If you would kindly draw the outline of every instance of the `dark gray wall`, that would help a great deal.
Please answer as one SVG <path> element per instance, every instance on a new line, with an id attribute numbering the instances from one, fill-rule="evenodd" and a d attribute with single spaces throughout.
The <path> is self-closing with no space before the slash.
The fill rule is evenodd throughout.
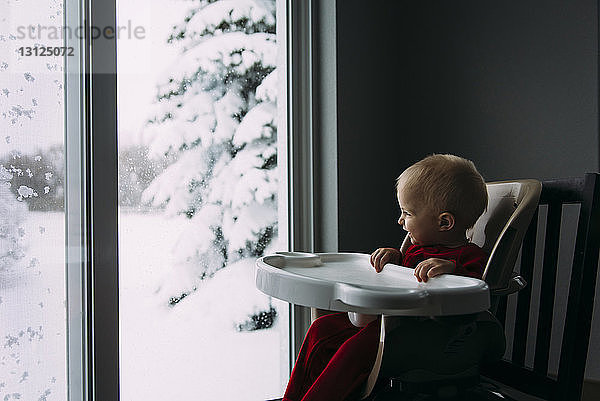
<path id="1" fill-rule="evenodd" d="M 473 160 L 487 180 L 530 177 L 539 179 L 580 175 L 587 171 L 597 171 L 599 162 L 597 116 L 596 2 L 588 0 L 572 2 L 536 0 L 502 2 L 490 1 L 430 1 L 408 2 L 342 0 L 337 5 L 338 148 L 339 152 L 339 249 L 368 251 L 401 233 L 394 226 L 396 215 L 393 180 L 404 168 L 430 153 L 455 153 Z"/>
<path id="2" fill-rule="evenodd" d="M 597 5 L 595 0 L 561 1 L 557 0 L 491 1 L 420 1 L 414 2 L 337 0 L 337 73 L 339 250 L 369 252 L 379 246 L 399 244 L 403 233 L 395 222 L 398 216 L 394 190 L 394 178 L 407 166 L 431 153 L 453 153 L 472 159 L 487 180 L 579 176 L 586 172 L 599 170 L 597 30 Z M 600 378 L 600 364 L 591 361 L 594 378 Z M 595 318 L 595 333 L 599 332 L 600 319 Z M 598 339 L 594 338 L 591 347 L 597 347 Z"/>

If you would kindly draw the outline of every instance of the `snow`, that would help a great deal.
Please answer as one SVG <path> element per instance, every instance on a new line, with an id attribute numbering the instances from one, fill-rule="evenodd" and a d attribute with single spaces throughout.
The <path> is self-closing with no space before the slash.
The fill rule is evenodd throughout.
<path id="1" fill-rule="evenodd" d="M 154 115 L 151 119 L 152 121 L 143 132 L 143 141 L 151 146 L 151 155 L 158 157 L 172 150 L 176 150 L 185 145 L 190 145 L 199 138 L 203 144 L 210 144 L 212 140 L 212 133 L 216 125 L 214 113 L 213 97 L 207 92 L 200 91 L 197 87 L 200 83 L 196 82 L 176 102 L 160 101 L 153 104 Z M 163 121 L 160 125 L 158 121 Z"/>
<path id="2" fill-rule="evenodd" d="M 240 94 L 242 89 L 238 82 L 230 85 L 223 97 L 215 102 L 215 116 L 218 122 L 213 136 L 215 141 L 222 141 L 230 139 L 233 135 L 236 128 L 239 124 L 237 120 L 232 116 L 239 115 L 242 110 L 244 103 Z"/>
<path id="3" fill-rule="evenodd" d="M 209 162 L 206 150 L 200 147 L 196 147 L 185 152 L 182 155 L 177 161 L 162 172 L 143 193 L 142 200 L 145 203 L 150 203 L 156 206 L 161 206 L 168 202 L 167 210 L 171 215 L 186 209 L 190 200 L 189 184 L 195 180 L 201 181 L 203 176 L 209 167 Z"/>
<path id="4" fill-rule="evenodd" d="M 245 143 L 260 139 L 271 139 L 273 135 L 273 130 L 274 122 L 276 119 L 276 105 L 270 101 L 266 103 L 260 103 L 251 109 L 244 118 L 237 128 L 234 135 L 233 140 L 234 145 L 239 146 Z"/>
<path id="5" fill-rule="evenodd" d="M 144 141 L 150 145 L 151 155 L 155 157 L 159 157 L 171 151 L 177 151 L 184 145 L 190 148 L 199 139 L 199 144 L 206 148 L 216 142 L 225 141 L 232 138 L 239 123 L 233 116 L 240 115 L 245 105 L 241 95 L 242 88 L 237 84 L 231 84 L 222 94 L 218 93 L 212 96 L 207 92 L 197 91 L 196 87 L 201 84 L 197 80 L 186 92 L 175 101 L 167 101 L 163 100 L 156 103 L 152 121 L 145 130 L 143 135 Z"/>
<path id="6" fill-rule="evenodd" d="M 281 396 L 287 377 L 288 355 L 287 304 L 273 300 L 278 313 L 274 328 L 252 332 L 238 332 L 235 327 L 251 313 L 268 308 L 269 300 L 254 287 L 254 260 L 242 260 L 216 273 L 212 279 L 204 281 L 197 290 L 174 307 L 169 307 L 157 293 L 160 284 L 183 273 L 175 270 L 171 250 L 181 228 L 184 217 L 170 218 L 160 214 L 120 214 L 120 283 L 121 399 L 129 401 L 200 400 L 264 400 Z M 66 401 L 66 326 L 64 275 L 64 214 L 55 212 L 28 212 L 24 226 L 29 247 L 23 266 L 0 271 L 0 362 L 0 400 Z"/>
<path id="7" fill-rule="evenodd" d="M 244 208 L 234 216 L 232 212 L 228 210 L 225 214 L 223 229 L 224 236 L 229 239 L 229 248 L 234 251 L 240 249 L 244 249 L 247 243 L 255 242 L 258 234 L 266 228 L 275 225 L 277 221 L 277 211 L 275 205 L 276 201 L 263 204 L 253 203 Z"/>
<path id="8" fill-rule="evenodd" d="M 278 77 L 277 70 L 274 70 L 267 76 L 263 80 L 256 90 L 256 98 L 258 101 L 271 102 L 276 103 L 277 96 L 278 90 Z"/>
<path id="9" fill-rule="evenodd" d="M 179 57 L 179 62 L 167 71 L 160 82 L 170 82 L 161 87 L 161 92 L 176 91 L 185 79 L 191 79 L 200 71 L 211 74 L 217 74 L 224 69 L 232 71 L 240 75 L 244 75 L 250 67 L 259 62 L 264 66 L 276 66 L 277 45 L 275 41 L 275 34 L 261 33 L 248 34 L 241 32 L 230 32 L 204 40 L 200 44 L 185 52 Z M 241 59 L 237 60 L 231 56 L 235 54 L 241 55 Z"/>
<path id="10" fill-rule="evenodd" d="M 186 26 L 186 31 L 199 33 L 215 31 L 216 27 L 221 24 L 224 20 L 224 16 L 228 16 L 225 21 L 231 24 L 247 19 L 252 23 L 264 22 L 269 25 L 275 25 L 273 3 L 267 2 L 258 2 L 250 0 L 222 0 L 211 4 L 198 11 L 191 19 Z M 192 34 L 190 39 L 195 39 Z"/>
<path id="11" fill-rule="evenodd" d="M 275 302 L 279 314 L 274 328 L 252 332 L 237 332 L 234 325 L 247 318 L 249 313 L 268 309 L 268 298 L 256 289 L 254 283 L 254 260 L 241 260 L 216 273 L 212 279 L 201 282 L 196 292 L 184 299 L 174 307 L 168 307 L 163 298 L 156 296 L 157 285 L 183 273 L 173 270 L 173 257 L 168 251 L 179 231 L 184 218 L 169 219 L 161 215 L 121 214 L 121 297 L 120 301 L 122 354 L 121 371 L 121 398 L 128 401 L 191 400 L 264 400 L 282 395 L 288 371 L 281 366 L 287 364 L 287 304 Z"/>
<path id="12" fill-rule="evenodd" d="M 267 199 L 271 199 L 276 194 L 279 189 L 277 179 L 277 174 L 275 169 L 267 170 L 260 168 L 265 160 L 276 151 L 275 144 L 268 146 L 260 146 L 248 145 L 237 154 L 236 158 L 222 165 L 218 165 L 214 167 L 215 180 L 218 182 L 225 182 L 230 185 L 215 186 L 210 194 L 208 200 L 212 202 L 221 202 L 226 205 L 230 205 L 235 208 L 239 208 L 255 200 L 260 203 Z"/>

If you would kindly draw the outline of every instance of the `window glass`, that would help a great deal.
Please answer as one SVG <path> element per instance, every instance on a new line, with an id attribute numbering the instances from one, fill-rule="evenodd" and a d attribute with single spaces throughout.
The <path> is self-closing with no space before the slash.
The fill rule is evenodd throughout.
<path id="1" fill-rule="evenodd" d="M 61 1 L 40 2 L 0 0 L 0 355 L 0 400 L 66 400 L 66 343 L 64 181 L 64 123 L 62 35 L 63 5 Z"/>
<path id="2" fill-rule="evenodd" d="M 289 371 L 288 306 L 257 291 L 254 281 L 254 262 L 262 254 L 286 248 L 285 230 L 278 230 L 286 216 L 277 203 L 286 187 L 277 160 L 277 76 L 276 1 L 170 1 L 166 7 L 164 0 L 134 0 L 118 3 L 118 25 L 144 35 L 123 35 L 118 37 L 119 198 L 121 398 L 130 401 L 177 399 L 261 400 L 281 396 Z"/>

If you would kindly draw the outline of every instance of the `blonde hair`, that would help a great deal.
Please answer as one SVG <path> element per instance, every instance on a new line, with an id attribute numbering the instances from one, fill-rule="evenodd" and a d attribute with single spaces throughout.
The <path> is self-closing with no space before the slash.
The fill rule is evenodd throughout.
<path id="1" fill-rule="evenodd" d="M 449 212 L 453 214 L 458 224 L 470 229 L 487 208 L 488 197 L 485 182 L 472 161 L 451 154 L 435 154 L 425 158 L 409 167 L 397 178 L 396 190 L 411 194 L 421 200 L 436 213 Z"/>

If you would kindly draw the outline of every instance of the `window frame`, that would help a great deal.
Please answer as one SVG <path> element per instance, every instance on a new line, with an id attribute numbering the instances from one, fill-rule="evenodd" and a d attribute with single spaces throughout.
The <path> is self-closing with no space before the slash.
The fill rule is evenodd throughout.
<path id="1" fill-rule="evenodd" d="M 293 251 L 314 252 L 314 193 L 313 170 L 313 108 L 312 75 L 312 33 L 311 18 L 313 7 L 313 0 L 299 1 L 287 0 L 286 11 L 286 83 L 288 108 L 286 113 L 288 173 L 288 247 Z M 310 324 L 310 308 L 290 304 L 290 351 L 290 372 L 297 357 L 305 334 Z"/>
<path id="2" fill-rule="evenodd" d="M 118 206 L 117 88 L 117 39 L 90 40 L 92 27 L 118 26 L 116 0 L 64 0 L 64 22 L 66 26 L 85 28 L 86 38 L 65 38 L 65 46 L 75 47 L 78 57 L 65 59 L 65 142 L 67 166 L 66 242 L 68 325 L 68 400 L 120 400 L 119 367 Z M 285 122 L 279 125 L 287 142 L 280 149 L 288 186 L 286 193 L 288 249 L 313 252 L 319 250 L 337 251 L 337 158 L 329 155 L 338 153 L 334 135 L 326 135 L 324 128 L 335 128 L 335 98 L 328 95 L 326 102 L 316 103 L 315 95 L 321 88 L 324 76 L 335 76 L 335 59 L 318 64 L 314 50 L 316 29 L 324 29 L 315 24 L 317 15 L 324 11 L 335 19 L 336 2 L 313 0 L 277 0 L 278 7 L 285 6 L 285 66 L 283 75 L 286 85 L 282 85 L 286 102 Z M 290 305 L 289 331 L 290 335 L 290 371 L 310 322 L 309 308 Z M 316 107 L 334 111 L 329 117 L 315 118 Z M 316 216 L 315 205 L 328 208 L 329 213 Z M 325 50 L 335 52 L 335 41 Z M 317 237 L 315 226 L 323 225 Z M 319 72 L 319 82 L 315 78 L 315 67 Z M 320 191 L 315 198 L 316 185 Z"/>
<path id="3" fill-rule="evenodd" d="M 315 252 L 338 252 L 338 247 L 337 112 L 336 9 L 338 0 L 287 0 L 286 28 L 287 32 L 286 50 L 287 94 L 288 105 L 287 116 L 288 159 L 289 225 L 289 248 L 294 251 Z M 311 321 L 311 309 L 290 304 L 290 370 L 295 360 Z"/>
<path id="4" fill-rule="evenodd" d="M 80 133 L 85 132 L 84 120 L 85 112 L 85 89 L 81 84 L 85 62 L 84 40 L 66 36 L 64 46 L 73 47 L 76 57 L 64 56 L 64 110 L 65 130 L 64 134 L 65 152 L 65 243 L 66 278 L 67 330 L 67 392 L 68 400 L 88 400 L 87 396 L 89 383 L 87 379 L 88 365 L 87 338 L 88 316 L 86 312 L 88 306 L 87 287 L 86 283 L 88 274 L 87 268 L 86 205 L 86 180 L 85 137 Z M 73 30 L 84 25 L 83 3 L 66 0 L 63 5 L 63 24 Z"/>
<path id="5" fill-rule="evenodd" d="M 86 42 L 89 58 L 86 64 L 89 68 L 84 77 L 86 113 L 86 157 L 87 173 L 86 201 L 89 242 L 87 247 L 88 273 L 87 279 L 88 315 L 91 328 L 88 324 L 89 358 L 89 392 L 94 400 L 120 400 L 119 350 L 118 223 L 118 159 L 117 136 L 117 40 L 114 34 L 112 39 L 104 37 Z M 86 12 L 88 24 L 85 28 L 92 38 L 92 27 L 117 27 L 117 10 L 116 1 L 106 1 L 88 0 Z"/>
<path id="6" fill-rule="evenodd" d="M 116 1 L 64 0 L 64 26 L 84 29 L 85 38 L 65 35 L 65 45 L 75 49 L 75 57 L 65 57 L 65 118 L 66 182 L 67 191 L 66 208 L 67 308 L 68 312 L 67 343 L 67 379 L 69 400 L 119 400 L 118 249 L 117 122 L 116 38 L 104 38 L 92 40 L 92 27 L 116 27 Z"/>

